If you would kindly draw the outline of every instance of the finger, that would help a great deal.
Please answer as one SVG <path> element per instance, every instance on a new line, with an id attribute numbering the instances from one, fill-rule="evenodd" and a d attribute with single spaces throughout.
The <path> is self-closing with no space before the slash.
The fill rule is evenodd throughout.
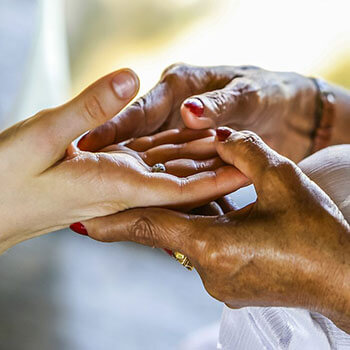
<path id="1" fill-rule="evenodd" d="M 233 165 L 247 177 L 254 185 L 259 198 L 263 196 L 268 197 L 270 194 L 268 190 L 273 189 L 274 192 L 277 186 L 284 182 L 283 176 L 286 172 L 293 170 L 293 163 L 273 150 L 264 143 L 261 138 L 254 133 L 249 131 L 244 131 L 238 132 L 228 128 L 221 127 L 217 129 L 216 145 L 219 156 L 227 163 Z"/>
<path id="2" fill-rule="evenodd" d="M 152 133 L 159 129 L 166 121 L 170 121 L 172 114 L 177 112 L 182 102 L 188 97 L 195 94 L 200 94 L 206 91 L 221 88 L 234 78 L 237 73 L 232 67 L 221 66 L 215 67 L 197 67 L 180 64 L 172 66 L 165 70 L 159 83 L 149 92 L 124 111 L 108 122 L 84 136 L 80 141 L 78 145 L 80 149 L 95 151 L 100 149 L 108 145 L 135 137 L 147 135 Z"/>
<path id="3" fill-rule="evenodd" d="M 214 157 L 214 158 L 203 160 L 184 159 L 180 159 L 169 161 L 164 164 L 167 173 L 176 176 L 181 177 L 185 177 L 196 174 L 196 173 L 200 172 L 216 170 L 217 169 L 225 164 L 219 157 Z"/>
<path id="4" fill-rule="evenodd" d="M 183 178 L 176 177 L 165 173 L 150 173 L 147 182 L 147 186 L 144 186 L 140 189 L 138 198 L 134 198 L 134 206 L 137 207 L 145 206 L 145 202 L 144 198 L 148 198 L 147 206 L 160 206 L 170 208 L 181 208 L 188 210 L 203 205 L 220 197 L 236 190 L 246 185 L 247 179 L 243 174 L 234 167 L 230 166 L 224 166 L 212 171 L 203 172 Z"/>
<path id="5" fill-rule="evenodd" d="M 105 76 L 90 86 L 74 99 L 66 104 L 51 110 L 42 112 L 30 119 L 22 125 L 21 130 L 23 137 L 19 138 L 22 157 L 30 157 L 32 166 L 38 167 L 42 170 L 55 163 L 64 156 L 66 149 L 73 140 L 86 131 L 99 125 L 111 118 L 123 108 L 136 94 L 139 86 L 139 82 L 135 73 L 128 69 L 124 69 Z"/>
<path id="6" fill-rule="evenodd" d="M 201 224 L 201 219 L 194 221 L 192 217 L 186 214 L 164 209 L 153 208 L 149 209 L 144 208 L 142 209 L 133 209 L 109 216 L 92 219 L 82 223 L 85 227 L 90 237 L 97 240 L 105 242 L 130 241 L 153 247 L 164 248 L 170 249 L 174 251 L 181 251 L 184 255 L 190 253 L 191 239 L 191 233 L 197 229 Z"/>
<path id="7" fill-rule="evenodd" d="M 255 116 L 260 114 L 266 106 L 264 102 L 264 93 L 261 88 L 258 81 L 253 81 L 247 78 L 236 78 L 222 89 L 206 92 L 200 95 L 195 95 L 184 101 L 181 107 L 181 112 L 184 123 L 188 128 L 196 129 L 213 128 L 223 125 L 229 125 L 237 128 L 248 127 L 252 122 Z"/>
<path id="8" fill-rule="evenodd" d="M 132 141 L 126 144 L 126 146 L 136 151 L 143 152 L 151 148 L 164 144 L 179 144 L 211 136 L 215 136 L 215 131 L 211 129 L 200 130 L 182 129 L 184 130 L 176 129 L 173 129 L 165 131 L 150 136 L 146 136 L 132 140 Z"/>
<path id="9" fill-rule="evenodd" d="M 158 146 L 140 154 L 142 158 L 147 164 L 151 166 L 157 163 L 164 163 L 171 160 L 178 159 L 186 158 L 195 159 L 207 159 L 216 156 L 216 148 L 214 142 L 214 136 L 213 136 L 181 144 L 170 144 Z"/>

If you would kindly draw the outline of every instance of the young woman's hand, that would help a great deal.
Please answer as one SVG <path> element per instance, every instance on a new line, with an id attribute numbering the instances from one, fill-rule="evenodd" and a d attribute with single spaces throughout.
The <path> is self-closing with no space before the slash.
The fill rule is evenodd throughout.
<path id="1" fill-rule="evenodd" d="M 223 166 L 215 160 L 209 160 L 205 164 L 205 159 L 215 157 L 215 149 L 206 136 L 210 137 L 210 131 L 185 132 L 184 136 L 176 136 L 179 131 L 171 131 L 164 135 L 154 136 L 154 143 L 147 146 L 144 140 L 135 140 L 127 147 L 119 146 L 106 152 L 92 153 L 79 150 L 71 144 L 73 140 L 86 131 L 103 123 L 114 116 L 135 96 L 139 85 L 137 76 L 130 70 L 122 70 L 103 77 L 70 102 L 57 108 L 43 111 L 33 117 L 10 128 L 0 134 L 0 252 L 27 238 L 65 227 L 74 222 L 111 214 L 128 208 L 146 206 L 188 206 L 207 201 L 232 191 L 244 181 L 248 180 L 233 167 Z M 150 168 L 154 162 L 164 162 L 171 173 L 188 176 L 180 178 L 168 173 L 151 173 Z M 203 161 L 192 163 L 192 167 L 173 159 L 194 157 Z M 154 146 L 179 139 L 180 145 Z M 142 147 L 139 152 L 133 151 L 130 147 Z M 236 185 L 230 178 L 238 174 Z M 191 171 L 198 165 L 198 170 Z"/>

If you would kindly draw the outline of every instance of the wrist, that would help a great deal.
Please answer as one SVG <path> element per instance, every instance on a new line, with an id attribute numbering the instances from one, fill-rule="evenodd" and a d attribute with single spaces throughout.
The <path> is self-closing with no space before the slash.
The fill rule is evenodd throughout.
<path id="1" fill-rule="evenodd" d="M 344 266 L 344 264 L 338 264 L 338 265 L 328 269 L 328 273 L 325 273 L 324 278 L 320 287 L 321 292 L 318 300 L 314 300 L 313 307 L 312 309 L 328 318 L 337 325 L 337 327 L 350 334 L 350 271 L 349 266 Z"/>
<path id="2" fill-rule="evenodd" d="M 337 230 L 332 232 L 336 239 L 326 241 L 322 253 L 318 254 L 318 258 L 312 268 L 313 272 L 310 274 L 309 279 L 305 281 L 306 288 L 305 289 L 309 294 L 309 306 L 306 307 L 325 316 L 334 322 L 338 327 L 350 334 L 350 244 L 349 237 L 350 233 L 349 226 L 344 219 L 344 225 L 338 225 Z M 337 232 L 336 236 L 333 232 Z"/>
<path id="3" fill-rule="evenodd" d="M 311 79 L 296 73 L 286 73 L 284 83 L 288 92 L 289 100 L 288 109 L 286 115 L 287 120 L 286 121 L 287 125 L 303 135 L 310 135 L 314 127 L 314 117 L 316 105 L 316 101 L 317 89 Z"/>

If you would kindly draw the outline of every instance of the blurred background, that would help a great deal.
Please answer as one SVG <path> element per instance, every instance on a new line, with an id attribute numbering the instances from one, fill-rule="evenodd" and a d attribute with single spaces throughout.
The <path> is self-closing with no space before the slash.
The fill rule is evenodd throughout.
<path id="1" fill-rule="evenodd" d="M 3 128 L 44 108 L 62 103 L 98 77 L 121 67 L 131 67 L 140 75 L 142 95 L 154 85 L 165 67 L 176 62 L 184 62 L 196 65 L 251 64 L 274 70 L 296 71 L 303 74 L 320 76 L 350 88 L 350 28 L 348 20 L 350 5 L 349 0 L 295 0 L 291 1 L 269 0 L 66 0 L 0 0 L 0 127 Z M 222 306 L 206 294 L 196 273 L 190 273 L 161 252 L 133 244 L 100 244 L 65 230 L 18 245 L 0 257 L 0 349 L 72 349 L 76 350 L 99 349 L 184 349 L 194 332 L 200 332 L 202 339 L 216 333 Z M 243 195 L 237 198 L 243 203 L 249 199 Z"/>

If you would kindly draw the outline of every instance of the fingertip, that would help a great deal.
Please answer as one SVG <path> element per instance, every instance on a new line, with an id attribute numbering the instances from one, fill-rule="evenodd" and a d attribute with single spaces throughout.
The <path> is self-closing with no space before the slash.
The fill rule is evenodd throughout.
<path id="1" fill-rule="evenodd" d="M 95 134 L 94 130 L 92 130 L 81 137 L 81 138 L 77 143 L 77 147 L 82 151 L 88 151 L 93 152 L 97 151 L 103 147 L 104 143 L 101 144 L 99 137 Z"/>
<path id="2" fill-rule="evenodd" d="M 185 100 L 183 104 L 183 106 L 187 109 L 195 116 L 199 118 L 203 115 L 204 111 L 204 105 L 202 101 L 198 98 L 190 98 L 186 100 Z"/>
<path id="3" fill-rule="evenodd" d="M 227 127 L 220 127 L 216 129 L 215 130 L 216 134 L 216 138 L 219 142 L 223 142 L 225 141 L 232 135 L 233 131 L 233 130 Z"/>
<path id="4" fill-rule="evenodd" d="M 189 110 L 185 105 L 186 104 L 182 104 L 181 109 L 180 108 L 182 118 L 184 123 L 187 128 L 192 129 L 203 129 L 214 128 L 215 124 L 211 118 L 205 117 L 206 116 L 199 117 Z"/>
<path id="5" fill-rule="evenodd" d="M 112 86 L 114 91 L 118 97 L 122 100 L 129 100 L 136 96 L 136 95 L 139 90 L 140 85 L 140 81 L 136 73 L 132 69 L 128 68 L 124 68 L 117 71 L 114 75 L 112 79 Z"/>
<path id="6" fill-rule="evenodd" d="M 77 143 L 77 147 L 81 150 L 88 150 L 88 141 L 89 137 L 88 139 L 89 132 L 87 133 L 81 137 Z"/>

